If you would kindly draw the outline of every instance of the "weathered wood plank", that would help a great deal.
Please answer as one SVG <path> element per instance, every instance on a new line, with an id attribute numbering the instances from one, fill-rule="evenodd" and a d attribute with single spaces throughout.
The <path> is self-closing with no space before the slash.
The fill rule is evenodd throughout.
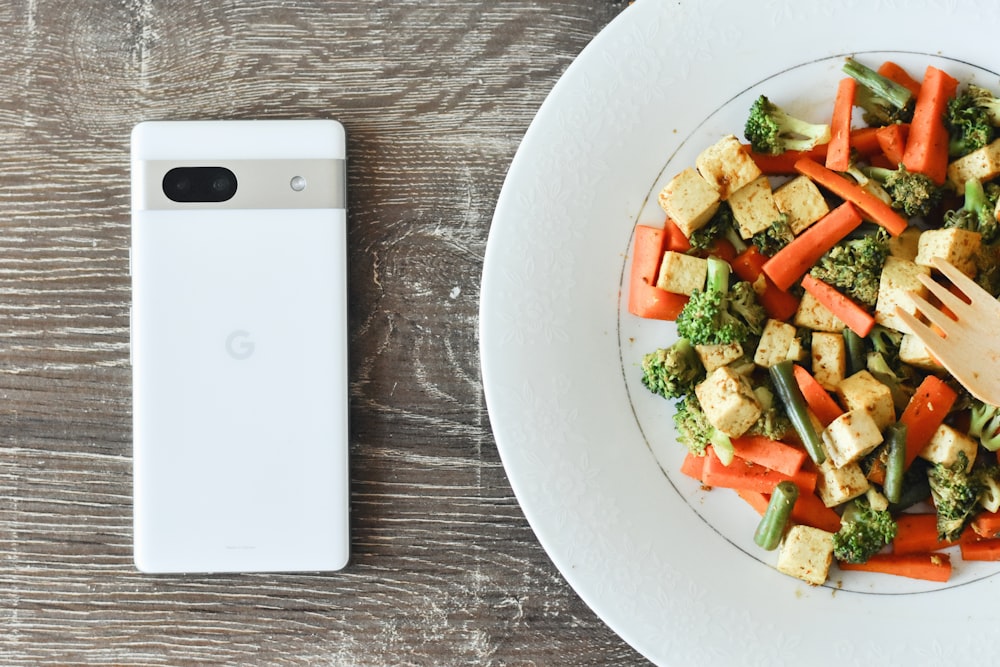
<path id="1" fill-rule="evenodd" d="M 576 597 L 542 551 L 512 495 L 492 439 L 479 376 L 476 329 L 480 272 L 492 210 L 510 160 L 538 105 L 575 54 L 628 3 L 585 0 L 381 0 L 257 0 L 186 3 L 19 0 L 0 6 L 0 151 L 0 494 L 0 663 L 5 665 L 88 664 L 449 665 L 629 665 L 643 662 Z M 344 573 L 320 576 L 274 575 L 155 577 L 140 575 L 131 566 L 130 376 L 128 362 L 128 131 L 139 119 L 338 117 L 349 129 L 354 562 Z"/>

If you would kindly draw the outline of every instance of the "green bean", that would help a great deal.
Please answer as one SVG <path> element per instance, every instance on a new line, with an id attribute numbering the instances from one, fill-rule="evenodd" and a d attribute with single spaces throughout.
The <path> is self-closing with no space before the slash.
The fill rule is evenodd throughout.
<path id="1" fill-rule="evenodd" d="M 918 457 L 912 462 L 903 475 L 901 496 L 897 502 L 890 502 L 890 510 L 894 515 L 917 504 L 929 500 L 931 493 L 927 472 L 931 464 L 924 459 Z"/>
<path id="2" fill-rule="evenodd" d="M 805 400 L 794 377 L 792 360 L 785 360 L 769 367 L 769 372 L 776 391 L 794 428 L 811 458 L 815 463 L 820 464 L 824 462 L 826 457 L 821 438 L 817 432 L 810 417 Z"/>
<path id="3" fill-rule="evenodd" d="M 902 497 L 903 480 L 905 472 L 905 460 L 907 427 L 905 423 L 898 422 L 889 426 L 886 432 L 886 441 L 887 453 L 885 478 L 883 486 L 884 494 L 890 503 L 898 503 Z"/>
<path id="4" fill-rule="evenodd" d="M 847 377 L 849 377 L 862 370 L 867 369 L 867 365 L 865 345 L 864 339 L 852 330 L 846 327 L 842 334 L 845 342 L 846 354 Z"/>
<path id="5" fill-rule="evenodd" d="M 785 480 L 778 483 L 775 487 L 766 510 L 761 519 L 754 534 L 754 543 L 767 550 L 773 550 L 777 547 L 781 540 L 790 517 L 792 509 L 798 497 L 799 489 L 793 482 Z"/>

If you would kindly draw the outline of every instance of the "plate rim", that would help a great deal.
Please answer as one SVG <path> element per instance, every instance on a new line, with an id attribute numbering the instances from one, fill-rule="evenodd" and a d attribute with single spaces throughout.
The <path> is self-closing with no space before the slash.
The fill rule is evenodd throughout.
<path id="1" fill-rule="evenodd" d="M 653 642 L 625 623 L 619 609 L 610 609 L 601 598 L 601 591 L 595 589 L 567 555 L 562 550 L 553 528 L 539 513 L 540 509 L 530 496 L 529 484 L 522 473 L 509 463 L 517 446 L 500 433 L 504 429 L 494 418 L 499 392 L 492 382 L 494 375 L 492 364 L 500 361 L 490 353 L 496 331 L 491 329 L 494 287 L 486 273 L 496 270 L 498 249 L 493 235 L 508 215 L 511 194 L 509 190 L 517 181 L 530 152 L 527 148 L 535 141 L 552 115 L 566 89 L 576 85 L 573 78 L 582 77 L 586 63 L 599 58 L 607 42 L 620 47 L 615 41 L 625 28 L 634 29 L 640 19 L 663 15 L 673 10 L 664 3 L 658 3 L 653 0 L 641 0 L 622 12 L 589 43 L 566 69 L 540 107 L 512 161 L 499 196 L 487 244 L 480 294 L 480 309 L 479 330 L 481 366 L 486 403 L 498 449 L 514 493 L 539 541 L 564 578 L 603 621 L 628 643 L 650 660 L 665 659 L 663 642 Z M 934 8 L 931 3 L 915 3 L 908 11 L 924 12 Z M 813 8 L 821 3 L 806 3 Z M 881 48 L 872 50 L 886 51 L 893 49 Z M 636 221 L 631 220 L 630 230 Z M 831 53 L 818 57 L 830 57 Z"/>

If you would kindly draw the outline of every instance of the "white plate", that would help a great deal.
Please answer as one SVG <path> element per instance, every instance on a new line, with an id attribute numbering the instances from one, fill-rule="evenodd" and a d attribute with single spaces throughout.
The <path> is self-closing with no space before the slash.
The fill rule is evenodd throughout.
<path id="1" fill-rule="evenodd" d="M 891 57 L 918 76 L 931 63 L 962 79 L 1000 90 L 1000 59 L 992 50 L 1000 7 L 980 3 L 976 10 L 956 2 L 796 2 L 762 10 L 761 3 L 638 1 L 607 27 L 568 69 L 537 114 L 511 166 L 490 230 L 482 283 L 480 333 L 484 387 L 495 437 L 514 491 L 539 540 L 569 583 L 608 625 L 650 660 L 663 665 L 804 664 L 951 664 L 993 656 L 989 642 L 970 638 L 998 636 L 993 599 L 1000 591 L 997 565 L 956 562 L 953 580 L 944 586 L 833 570 L 830 584 L 815 588 L 773 570 L 774 554 L 759 551 L 750 539 L 756 516 L 728 491 L 703 492 L 676 471 L 685 449 L 674 441 L 670 403 L 649 394 L 638 382 L 640 355 L 672 341 L 672 325 L 633 318 L 623 309 L 634 225 L 663 223 L 654 195 L 666 181 L 724 133 L 740 135 L 750 99 L 762 92 L 804 118 L 819 120 L 828 112 L 845 54 L 874 64 Z"/>

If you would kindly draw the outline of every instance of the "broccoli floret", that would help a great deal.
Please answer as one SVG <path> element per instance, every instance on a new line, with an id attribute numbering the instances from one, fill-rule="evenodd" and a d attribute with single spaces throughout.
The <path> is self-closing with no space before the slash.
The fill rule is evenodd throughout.
<path id="1" fill-rule="evenodd" d="M 808 150 L 819 144 L 830 142 L 832 128 L 827 124 L 813 124 L 792 116 L 771 101 L 764 95 L 760 95 L 751 106 L 744 129 L 744 133 L 754 151 L 770 154 L 780 154 L 788 150 Z"/>
<path id="2" fill-rule="evenodd" d="M 833 535 L 834 555 L 838 560 L 849 563 L 863 563 L 887 545 L 895 537 L 897 530 L 897 523 L 888 510 L 874 510 L 866 497 L 859 497 L 852 501 L 846 508 L 841 518 L 841 528 Z"/>
<path id="3" fill-rule="evenodd" d="M 901 164 L 896 170 L 879 167 L 867 167 L 863 172 L 880 183 L 891 198 L 891 204 L 894 209 L 901 211 L 909 217 L 927 217 L 941 201 L 945 188 L 936 184 L 933 180 L 923 173 L 909 171 Z"/>
<path id="4" fill-rule="evenodd" d="M 669 399 L 682 397 L 692 392 L 695 385 L 705 377 L 705 369 L 692 344 L 684 338 L 680 338 L 677 342 L 665 349 L 658 349 L 644 356 L 641 364 L 643 373 L 641 380 L 644 386 L 652 392 Z"/>
<path id="5" fill-rule="evenodd" d="M 754 388 L 754 393 L 762 409 L 761 414 L 756 421 L 747 431 L 747 435 L 759 435 L 774 440 L 782 440 L 792 431 L 793 426 L 781 402 L 775 399 L 773 388 L 768 375 L 764 383 Z"/>
<path id="6" fill-rule="evenodd" d="M 995 208 L 1000 200 L 1000 184 L 994 181 L 990 181 L 983 183 L 984 192 L 988 206 Z"/>
<path id="7" fill-rule="evenodd" d="M 978 487 L 980 488 L 979 505 L 985 510 L 989 512 L 995 512 L 1000 511 L 1000 465 L 993 463 L 978 466 L 974 469 L 973 474 Z"/>
<path id="8" fill-rule="evenodd" d="M 837 244 L 820 259 L 810 272 L 815 277 L 842 290 L 845 294 L 866 305 L 872 306 L 876 304 L 881 274 L 889 251 L 889 235 L 884 229 L 879 228 L 872 233 Z"/>
<path id="9" fill-rule="evenodd" d="M 677 429 L 678 441 L 683 444 L 693 453 L 699 456 L 704 455 L 706 447 L 710 444 L 719 452 L 732 452 L 733 448 L 731 440 L 728 435 L 716 429 L 708 420 L 695 394 L 691 393 L 685 396 L 683 400 L 678 403 L 673 419 Z"/>
<path id="10" fill-rule="evenodd" d="M 761 334 L 768 317 L 766 311 L 760 303 L 752 284 L 746 281 L 738 281 L 729 288 L 727 304 L 731 312 L 745 323 L 751 336 L 757 336 Z"/>
<path id="11" fill-rule="evenodd" d="M 980 95 L 966 90 L 948 101 L 944 117 L 945 124 L 949 133 L 949 157 L 963 156 L 989 144 L 995 136 L 995 128 L 991 121 L 990 111 L 986 106 L 979 104 Z"/>
<path id="12" fill-rule="evenodd" d="M 889 388 L 895 409 L 900 412 L 906 408 L 916 390 L 912 378 L 912 373 L 907 373 L 902 364 L 897 364 L 896 370 L 891 366 L 886 358 L 880 352 L 869 352 L 866 358 L 866 368 L 880 382 Z"/>
<path id="13" fill-rule="evenodd" d="M 858 82 L 855 96 L 855 105 L 862 109 L 865 122 L 872 126 L 881 126 L 897 123 L 905 123 L 912 120 L 915 101 L 910 90 L 851 58 L 847 58 L 842 70 Z"/>
<path id="14" fill-rule="evenodd" d="M 997 98 L 990 90 L 974 84 L 969 84 L 966 90 L 966 94 L 970 96 L 975 100 L 975 104 L 985 110 L 991 123 L 995 126 L 1000 126 L 1000 98 Z"/>
<path id="15" fill-rule="evenodd" d="M 928 479 L 937 515 L 937 529 L 939 538 L 943 541 L 953 541 L 957 539 L 973 516 L 983 490 L 980 480 L 966 471 L 970 461 L 964 452 L 959 452 L 953 464 L 949 466 L 937 462 L 928 469 Z"/>
<path id="16" fill-rule="evenodd" d="M 995 297 L 1000 296 L 1000 245 L 995 244 L 981 244 L 974 257 L 976 267 L 975 282 L 988 292 Z"/>
<path id="17" fill-rule="evenodd" d="M 997 240 L 1000 235 L 1000 227 L 995 216 L 994 207 L 991 203 L 984 186 L 978 179 L 970 178 L 965 183 L 964 203 L 961 208 L 945 212 L 943 227 L 964 229 L 980 233 L 984 244 L 990 244 Z"/>
<path id="18" fill-rule="evenodd" d="M 899 360 L 899 352 L 903 337 L 903 333 L 880 324 L 876 324 L 872 329 L 867 337 L 872 347 L 873 351 L 881 355 L 891 367 L 895 367 Z"/>
<path id="19" fill-rule="evenodd" d="M 740 236 L 737 230 L 737 226 L 730 205 L 726 202 L 721 202 L 716 211 L 706 224 L 691 233 L 688 239 L 692 250 L 710 250 L 717 240 L 723 239 L 730 242 L 738 254 L 746 249 L 746 244 Z"/>
<path id="20" fill-rule="evenodd" d="M 920 378 L 911 366 L 900 361 L 899 354 L 903 333 L 881 325 L 875 325 L 866 338 L 871 349 L 866 356 L 866 367 L 871 374 L 890 389 L 896 410 L 901 411 L 905 408 L 915 391 Z"/>
<path id="21" fill-rule="evenodd" d="M 997 451 L 1000 447 L 1000 407 L 990 405 L 974 398 L 970 411 L 970 418 L 969 435 L 978 438 L 983 447 L 990 451 Z"/>
<path id="22" fill-rule="evenodd" d="M 785 214 L 781 214 L 781 216 L 765 229 L 752 236 L 751 243 L 758 248 L 761 253 L 769 257 L 775 254 L 793 240 L 795 236 Z"/>
<path id="23" fill-rule="evenodd" d="M 695 290 L 676 320 L 678 335 L 696 345 L 743 343 L 750 337 L 761 333 L 767 314 L 758 302 L 752 286 L 744 280 L 729 286 L 731 269 L 728 263 L 715 257 L 709 257 L 705 290 Z"/>

